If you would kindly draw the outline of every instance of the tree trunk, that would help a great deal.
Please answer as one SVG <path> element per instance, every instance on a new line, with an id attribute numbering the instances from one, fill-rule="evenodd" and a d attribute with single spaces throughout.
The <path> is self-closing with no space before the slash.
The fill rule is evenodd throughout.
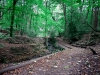
<path id="1" fill-rule="evenodd" d="M 2 19 L 3 15 L 3 9 L 0 9 L 0 21 Z M 4 1 L 2 1 L 0 0 L 1 6 L 2 7 L 4 7 Z"/>
<path id="2" fill-rule="evenodd" d="M 97 30 L 98 26 L 98 21 L 99 23 L 98 18 L 99 14 L 98 16 L 99 12 L 99 8 L 97 7 L 96 6 L 93 10 L 93 18 L 94 16 L 93 21 L 93 26 L 94 30 Z"/>
<path id="3" fill-rule="evenodd" d="M 63 3 L 63 7 L 64 19 L 65 22 L 64 27 L 65 27 L 64 31 L 64 35 L 66 38 L 66 28 L 67 22 L 66 11 L 66 5 L 67 4 Z"/>
<path id="4" fill-rule="evenodd" d="M 14 20 L 15 8 L 16 4 L 18 0 L 13 0 L 13 3 L 11 15 L 11 19 L 10 32 L 10 37 L 14 36 L 13 35 L 13 28 Z"/>
<path id="5" fill-rule="evenodd" d="M 29 28 L 31 31 L 32 25 L 32 21 L 33 15 L 31 13 L 29 23 Z"/>
<path id="6" fill-rule="evenodd" d="M 94 6 L 92 13 L 93 11 L 93 26 L 94 30 L 97 30 L 98 26 L 98 21 L 99 23 L 98 19 L 99 13 L 99 7 L 97 5 L 95 8 Z M 93 0 L 93 4 L 95 4 L 95 0 Z"/>
<path id="7" fill-rule="evenodd" d="M 46 24 L 47 26 L 47 17 L 46 15 L 46 20 L 45 31 L 45 45 L 48 46 L 48 38 L 47 31 L 46 26 L 47 28 Z M 47 5 L 48 1 L 46 1 L 46 8 L 47 10 Z M 46 14 L 47 16 L 47 12 L 46 10 Z"/>

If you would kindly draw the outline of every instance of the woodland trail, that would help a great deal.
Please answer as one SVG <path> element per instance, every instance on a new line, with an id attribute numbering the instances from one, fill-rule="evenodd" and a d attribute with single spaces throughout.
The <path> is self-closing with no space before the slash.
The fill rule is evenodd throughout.
<path id="1" fill-rule="evenodd" d="M 83 48 L 79 48 L 71 46 L 65 43 L 61 39 L 57 39 L 60 41 L 56 43 L 65 48 L 65 50 L 60 52 L 55 53 L 51 55 L 43 57 L 38 60 L 34 59 L 32 63 L 25 65 L 21 67 L 15 69 L 11 71 L 6 72 L 2 75 L 100 75 L 100 57 L 99 53 L 98 55 L 92 55 L 92 52 L 89 50 Z"/>

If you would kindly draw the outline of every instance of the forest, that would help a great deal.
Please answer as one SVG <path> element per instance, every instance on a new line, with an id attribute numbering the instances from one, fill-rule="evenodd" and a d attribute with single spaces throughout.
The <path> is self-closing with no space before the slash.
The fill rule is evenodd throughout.
<path id="1" fill-rule="evenodd" d="M 100 0 L 0 0 L 0 75 L 100 75 L 100 60 L 99 62 L 100 56 Z"/>

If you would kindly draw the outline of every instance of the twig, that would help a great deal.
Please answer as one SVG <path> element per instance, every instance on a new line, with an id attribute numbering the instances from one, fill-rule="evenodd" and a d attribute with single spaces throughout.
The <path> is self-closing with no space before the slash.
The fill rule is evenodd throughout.
<path id="1" fill-rule="evenodd" d="M 89 49 L 92 51 L 93 55 L 97 55 L 96 51 L 95 51 L 91 48 Z"/>

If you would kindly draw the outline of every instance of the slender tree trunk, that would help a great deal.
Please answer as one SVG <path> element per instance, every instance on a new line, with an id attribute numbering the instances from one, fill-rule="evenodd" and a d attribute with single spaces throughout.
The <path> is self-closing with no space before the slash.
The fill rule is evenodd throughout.
<path id="1" fill-rule="evenodd" d="M 47 26 L 47 17 L 46 15 L 46 20 L 45 31 L 45 43 L 47 47 L 48 45 L 48 40 L 47 29 L 46 30 Z M 47 5 L 48 1 L 46 1 L 46 8 L 47 10 Z M 46 14 L 47 16 L 47 12 L 46 10 Z"/>
<path id="2" fill-rule="evenodd" d="M 97 30 L 98 26 L 98 21 L 99 23 L 98 19 L 99 13 L 99 7 L 97 6 L 93 8 L 92 7 L 93 19 L 93 26 L 94 30 Z M 95 0 L 93 0 L 93 5 L 95 2 Z"/>
<path id="3" fill-rule="evenodd" d="M 12 12 L 11 16 L 11 20 L 10 31 L 10 37 L 14 36 L 13 35 L 13 28 L 14 20 L 15 8 L 17 1 L 18 0 L 13 0 Z"/>
<path id="4" fill-rule="evenodd" d="M 0 9 L 0 21 L 2 19 L 3 15 L 3 9 Z M 2 7 L 4 7 L 4 0 L 2 1 L 0 0 L 1 6 Z"/>
<path id="5" fill-rule="evenodd" d="M 66 3 L 65 5 L 63 1 L 63 7 L 64 19 L 65 24 L 63 25 L 65 25 L 64 28 L 65 26 L 64 33 L 65 38 L 66 36 L 66 28 L 67 22 L 66 11 Z"/>
<path id="6" fill-rule="evenodd" d="M 97 14 L 100 15 L 100 0 L 98 2 L 98 7 L 99 5 L 98 10 L 99 13 Z M 100 26 L 100 18 L 98 18 L 98 22 Z M 99 15 L 99 17 L 100 17 L 100 16 Z"/>
<path id="7" fill-rule="evenodd" d="M 99 13 L 99 8 L 97 7 L 95 7 L 93 11 L 93 18 L 94 16 L 93 20 L 94 24 L 93 22 L 93 27 L 96 31 L 98 27 L 98 21 L 99 23 L 98 19 Z"/>
<path id="8" fill-rule="evenodd" d="M 33 15 L 31 13 L 30 17 L 29 26 L 30 31 L 32 27 L 32 21 Z"/>
<path id="9" fill-rule="evenodd" d="M 0 9 L 0 19 L 2 19 L 2 9 Z M 1 2 L 1 0 L 0 0 L 0 4 Z"/>

